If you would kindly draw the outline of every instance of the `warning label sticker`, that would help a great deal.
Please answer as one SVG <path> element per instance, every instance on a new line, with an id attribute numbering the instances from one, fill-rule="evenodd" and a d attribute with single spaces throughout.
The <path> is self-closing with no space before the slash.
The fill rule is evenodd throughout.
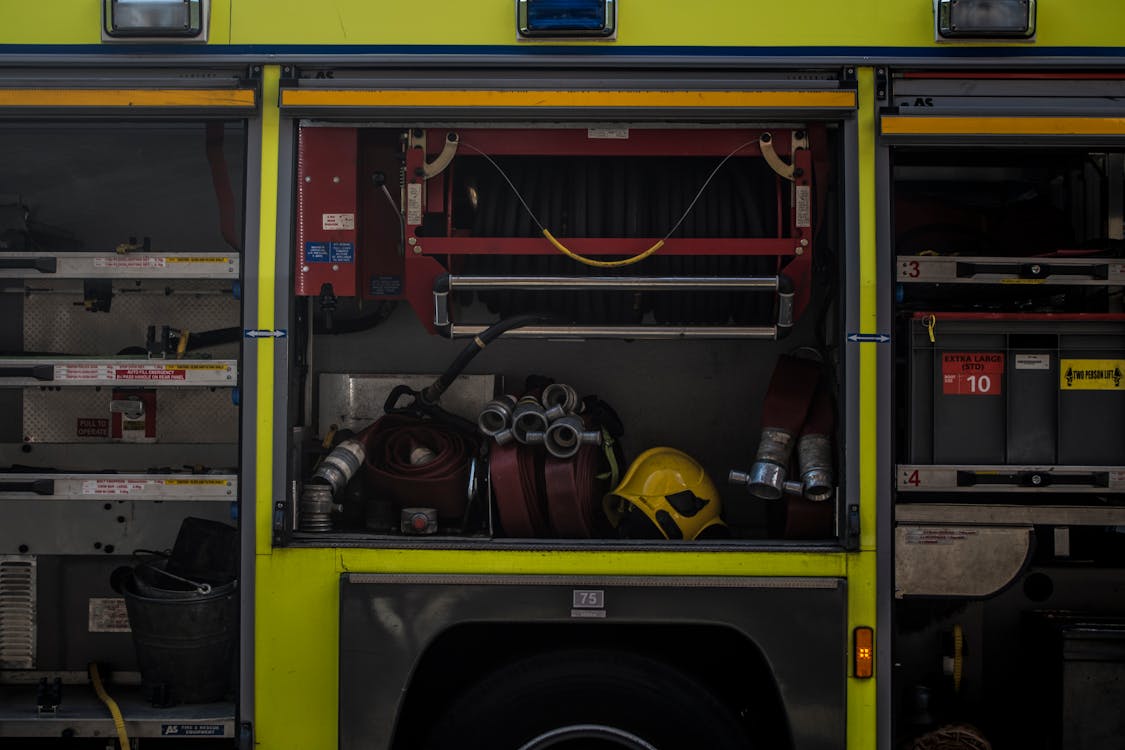
<path id="1" fill-rule="evenodd" d="M 964 540 L 977 536 L 978 532 L 970 529 L 942 527 L 938 528 L 911 528 L 907 530 L 904 541 L 909 545 L 952 545 Z"/>
<path id="2" fill-rule="evenodd" d="M 126 256 L 97 257 L 93 258 L 93 268 L 147 269 L 152 268 L 164 268 L 168 259 L 161 257 L 141 257 L 124 255 Z"/>
<path id="3" fill-rule="evenodd" d="M 970 352 L 966 353 L 944 352 L 942 356 L 942 394 L 947 395 L 1000 395 L 1002 391 L 1002 383 L 1004 371 L 1004 354 L 991 352 Z"/>
<path id="4" fill-rule="evenodd" d="M 222 725 L 204 724 L 161 724 L 161 736 L 211 736 L 218 737 L 225 736 L 225 730 Z"/>
<path id="5" fill-rule="evenodd" d="M 180 257 L 169 257 L 161 259 L 169 263 L 226 263 L 230 259 L 223 257 L 193 257 L 184 256 Z"/>
<path id="6" fill-rule="evenodd" d="M 629 137 L 629 128 L 587 128 L 587 135 L 588 139 L 606 139 L 627 140 Z"/>
<path id="7" fill-rule="evenodd" d="M 1014 358 L 1015 360 L 1015 369 L 1020 370 L 1050 370 L 1051 354 L 1016 354 Z"/>
<path id="8" fill-rule="evenodd" d="M 83 480 L 81 487 L 81 495 L 126 495 L 138 492 L 143 492 L 146 486 L 146 482 L 142 480 L 114 479 L 99 479 L 95 480 Z"/>
<path id="9" fill-rule="evenodd" d="M 795 199 L 794 203 L 795 209 L 795 225 L 798 227 L 806 228 L 811 226 L 811 190 L 810 186 L 804 185 L 798 185 L 794 187 Z"/>
<path id="10" fill-rule="evenodd" d="M 1060 390 L 1125 390 L 1125 381 L 1122 376 L 1125 372 L 1125 360 L 1081 359 L 1060 359 Z"/>
<path id="11" fill-rule="evenodd" d="M 422 184 L 412 182 L 407 184 L 407 225 L 420 225 L 422 221 Z"/>
<path id="12" fill-rule="evenodd" d="M 88 632 L 95 633 L 122 633 L 131 632 L 124 598 L 90 598 L 88 602 Z"/>
<path id="13" fill-rule="evenodd" d="M 164 480 L 164 485 L 192 485 L 197 486 L 201 485 L 214 486 L 220 486 L 229 484 L 229 480 L 219 479 L 168 479 Z"/>
<path id="14" fill-rule="evenodd" d="M 55 366 L 54 379 L 58 381 L 65 380 L 113 380 L 113 369 L 108 365 L 78 364 L 60 364 Z"/>
<path id="15" fill-rule="evenodd" d="M 107 418 L 77 418 L 76 437 L 110 437 L 110 420 Z"/>
<path id="16" fill-rule="evenodd" d="M 186 371 L 182 366 L 174 369 L 124 368 L 114 369 L 114 379 L 119 380 L 169 381 L 181 381 L 186 380 Z"/>
<path id="17" fill-rule="evenodd" d="M 344 230 L 346 231 L 355 229 L 355 213 L 326 213 L 322 215 L 322 230 Z"/>

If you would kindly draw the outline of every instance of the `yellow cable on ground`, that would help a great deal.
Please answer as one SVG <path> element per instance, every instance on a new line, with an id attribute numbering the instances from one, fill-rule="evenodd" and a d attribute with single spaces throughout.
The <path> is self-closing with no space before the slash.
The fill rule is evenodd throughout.
<path id="1" fill-rule="evenodd" d="M 547 229 L 543 229 L 542 233 L 549 242 L 562 253 L 570 258 L 586 265 L 602 268 L 613 268 L 627 266 L 641 261 L 653 254 L 665 244 L 665 240 L 660 240 L 648 249 L 637 255 L 625 259 L 613 261 L 601 261 L 581 256 L 562 245 Z"/>
<path id="2" fill-rule="evenodd" d="M 123 717 L 117 704 L 108 694 L 105 690 L 100 677 L 96 663 L 91 662 L 88 667 L 89 675 L 97 696 L 109 709 L 117 734 L 121 750 L 129 750 L 130 746 Z"/>

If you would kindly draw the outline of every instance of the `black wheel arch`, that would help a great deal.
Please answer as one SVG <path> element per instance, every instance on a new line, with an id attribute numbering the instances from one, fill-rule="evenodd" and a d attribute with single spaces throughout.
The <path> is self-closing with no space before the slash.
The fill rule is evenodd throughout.
<path id="1" fill-rule="evenodd" d="M 757 644 L 736 628 L 720 624 L 570 623 L 487 623 L 461 623 L 445 630 L 429 643 L 416 663 L 396 720 L 393 750 L 416 750 L 422 746 L 428 728 L 471 686 L 501 667 L 544 652 L 580 649 L 597 649 L 640 655 L 663 663 L 707 686 L 740 721 L 749 736 L 763 747 L 792 748 L 793 742 L 786 711 L 772 669 Z"/>

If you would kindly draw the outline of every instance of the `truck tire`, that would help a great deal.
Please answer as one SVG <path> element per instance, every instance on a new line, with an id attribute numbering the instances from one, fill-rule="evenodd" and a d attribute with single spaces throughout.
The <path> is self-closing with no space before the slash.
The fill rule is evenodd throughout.
<path id="1" fill-rule="evenodd" d="M 606 650 L 563 650 L 530 656 L 505 666 L 465 690 L 440 717 L 426 744 L 427 750 L 641 750 L 745 750 L 751 746 L 739 719 L 700 682 L 661 661 L 633 654 Z"/>

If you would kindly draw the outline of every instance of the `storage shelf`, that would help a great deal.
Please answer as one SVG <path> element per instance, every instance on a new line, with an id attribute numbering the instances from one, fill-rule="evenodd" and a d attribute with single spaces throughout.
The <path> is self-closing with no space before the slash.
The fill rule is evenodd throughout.
<path id="1" fill-rule="evenodd" d="M 0 737 L 116 737 L 114 726 L 108 710 L 89 685 L 62 685 L 62 703 L 56 713 L 39 713 L 36 706 L 36 686 L 0 686 Z M 176 706 L 169 708 L 155 708 L 143 698 L 139 686 L 107 685 L 107 691 L 121 709 L 129 737 L 205 737 L 232 738 L 236 736 L 234 703 L 229 702 Z"/>
<path id="2" fill-rule="evenodd" d="M 0 500 L 92 500 L 211 501 L 230 502 L 238 497 L 238 476 L 233 474 L 189 474 L 161 475 L 130 473 L 99 474 L 14 472 L 0 474 Z"/>
<path id="3" fill-rule="evenodd" d="M 962 256 L 917 256 L 899 255 L 897 259 L 897 281 L 901 283 L 1011 284 L 1084 285 L 1125 285 L 1125 262 L 1116 258 L 1090 258 Z"/>
<path id="4" fill-rule="evenodd" d="M 119 254 L 115 252 L 2 252 L 0 256 L 0 278 L 67 279 L 124 279 L 147 278 L 170 279 L 237 279 L 240 271 L 240 259 L 238 254 L 226 253 L 158 253 L 144 252 Z"/>
<path id="5" fill-rule="evenodd" d="M 1125 492 L 1125 466 L 1054 466 L 1032 465 L 921 465 L 901 464 L 896 467 L 896 487 L 901 492 L 1015 493 L 1095 493 Z"/>
<path id="6" fill-rule="evenodd" d="M 0 386 L 11 387 L 43 386 L 50 385 L 70 387 L 78 386 L 161 387 L 232 387 L 238 384 L 237 360 L 185 359 L 65 358 L 2 357 L 0 361 Z"/>

